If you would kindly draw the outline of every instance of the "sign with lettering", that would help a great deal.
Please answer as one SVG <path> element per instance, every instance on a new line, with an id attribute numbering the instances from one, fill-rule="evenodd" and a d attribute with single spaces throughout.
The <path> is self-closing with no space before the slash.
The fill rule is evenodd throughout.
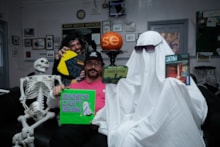
<path id="1" fill-rule="evenodd" d="M 60 124 L 90 124 L 95 115 L 95 100 L 96 92 L 95 90 L 79 89 L 66 89 L 61 93 L 60 102 Z"/>
<path id="2" fill-rule="evenodd" d="M 100 44 L 101 25 L 101 22 L 90 22 L 86 23 L 79 23 L 67 24 L 63 24 L 62 27 L 62 31 L 63 37 L 64 37 L 69 34 L 79 33 L 80 34 L 88 41 L 93 40 L 95 41 L 97 45 Z"/>
<path id="3" fill-rule="evenodd" d="M 105 66 L 103 70 L 102 77 L 103 84 L 104 83 L 112 83 L 116 84 L 121 78 L 125 78 L 127 77 L 128 67 L 126 66 Z"/>

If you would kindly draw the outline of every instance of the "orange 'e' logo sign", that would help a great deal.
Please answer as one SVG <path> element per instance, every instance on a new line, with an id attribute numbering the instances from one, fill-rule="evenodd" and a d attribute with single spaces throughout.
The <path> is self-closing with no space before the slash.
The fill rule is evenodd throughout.
<path id="1" fill-rule="evenodd" d="M 103 35 L 101 39 L 101 46 L 103 50 L 119 50 L 121 48 L 123 41 L 121 35 L 115 32 L 108 32 L 104 34 Z"/>
<path id="2" fill-rule="evenodd" d="M 103 43 L 103 46 L 107 46 L 112 45 L 114 46 L 119 44 L 119 38 L 116 36 L 107 36 L 102 38 L 103 40 L 102 39 Z"/>

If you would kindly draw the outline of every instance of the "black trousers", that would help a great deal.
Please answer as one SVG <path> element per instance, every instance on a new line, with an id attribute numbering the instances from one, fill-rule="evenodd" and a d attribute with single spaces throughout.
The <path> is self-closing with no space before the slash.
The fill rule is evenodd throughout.
<path id="1" fill-rule="evenodd" d="M 98 131 L 98 127 L 93 125 L 75 125 L 69 124 L 71 125 L 63 125 L 58 128 L 53 138 L 51 139 L 50 144 L 51 147 L 107 147 L 107 136 L 99 133 Z"/>

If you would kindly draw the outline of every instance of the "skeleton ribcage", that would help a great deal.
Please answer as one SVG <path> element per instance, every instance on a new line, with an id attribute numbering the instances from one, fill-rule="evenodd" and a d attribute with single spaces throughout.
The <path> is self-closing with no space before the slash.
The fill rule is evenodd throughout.
<path id="1" fill-rule="evenodd" d="M 42 74 L 40 78 L 40 76 L 32 77 L 33 78 L 29 80 L 26 85 L 25 90 L 26 99 L 34 99 L 36 98 L 38 102 L 40 102 L 42 104 L 42 108 L 44 108 L 44 97 L 46 97 L 46 99 L 49 95 L 50 90 L 53 88 L 54 84 L 54 82 L 52 78 L 51 80 L 51 76 L 45 76 L 47 75 L 43 76 Z"/>

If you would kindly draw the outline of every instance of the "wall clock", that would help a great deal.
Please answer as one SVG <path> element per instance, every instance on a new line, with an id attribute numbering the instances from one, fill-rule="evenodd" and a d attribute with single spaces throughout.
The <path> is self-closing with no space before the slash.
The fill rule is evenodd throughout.
<path id="1" fill-rule="evenodd" d="M 78 19 L 84 19 L 86 15 L 86 12 L 83 10 L 81 9 L 77 11 L 76 15 Z"/>

